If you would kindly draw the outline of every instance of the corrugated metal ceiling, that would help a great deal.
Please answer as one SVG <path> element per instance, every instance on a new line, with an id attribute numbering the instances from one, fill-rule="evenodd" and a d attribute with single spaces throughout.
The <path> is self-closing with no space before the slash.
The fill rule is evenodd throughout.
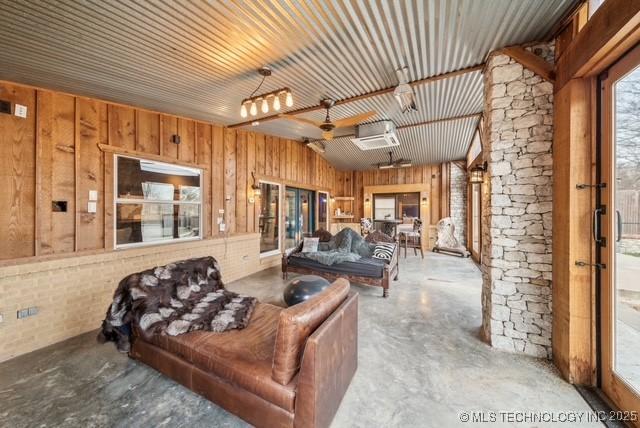
<path id="1" fill-rule="evenodd" d="M 266 91 L 287 85 L 294 91 L 294 109 L 316 105 L 321 97 L 344 99 L 398 84 L 394 70 L 407 65 L 411 81 L 482 63 L 489 52 L 497 48 L 543 38 L 574 0 L 518 0 L 348 1 L 170 1 L 61 0 L 57 1 L 0 0 L 0 78 L 76 93 L 225 124 L 240 123 L 239 104 L 260 82 L 255 69 L 268 64 L 275 71 L 262 88 Z M 374 110 L 401 125 L 477 112 L 482 109 L 482 79 L 477 72 L 416 87 L 419 113 L 401 115 L 389 94 L 334 108 L 331 118 L 338 119 L 359 111 Z M 442 153 L 457 157 L 460 151 L 446 147 L 453 137 L 471 134 L 449 123 L 441 131 L 425 134 L 419 129 L 402 131 L 403 149 L 416 162 L 436 162 Z M 313 129 L 280 119 L 258 125 L 257 130 L 291 138 L 319 135 Z M 345 149 L 342 154 L 359 164 L 374 164 L 377 154 Z M 323 112 L 312 112 L 304 117 L 320 118 Z M 427 148 L 419 138 L 430 138 Z M 327 151 L 327 159 L 340 146 Z"/>

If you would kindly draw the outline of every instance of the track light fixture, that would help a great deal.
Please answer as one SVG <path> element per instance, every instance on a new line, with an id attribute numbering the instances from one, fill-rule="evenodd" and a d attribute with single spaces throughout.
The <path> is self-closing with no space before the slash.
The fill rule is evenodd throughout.
<path id="1" fill-rule="evenodd" d="M 280 97 L 284 95 L 284 102 L 287 107 L 293 106 L 293 97 L 290 89 L 286 87 L 265 93 L 256 95 L 257 92 L 261 87 L 267 77 L 271 76 L 272 72 L 270 68 L 266 67 L 262 67 L 257 72 L 263 77 L 256 89 L 252 92 L 250 96 L 241 101 L 240 114 L 242 118 L 246 118 L 248 115 L 255 116 L 258 114 L 258 104 L 260 104 L 260 110 L 264 115 L 270 112 L 269 100 L 273 99 L 271 106 L 275 112 L 280 111 L 281 107 L 281 102 Z M 250 108 L 246 108 L 248 104 Z"/>

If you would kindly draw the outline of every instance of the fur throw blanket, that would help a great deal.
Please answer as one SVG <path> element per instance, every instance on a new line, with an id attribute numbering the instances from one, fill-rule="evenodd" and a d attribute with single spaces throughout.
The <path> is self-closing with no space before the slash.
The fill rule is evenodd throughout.
<path id="1" fill-rule="evenodd" d="M 197 330 L 221 332 L 233 329 L 241 329 L 247 326 L 257 302 L 255 298 L 236 294 L 224 289 L 217 261 L 212 256 L 178 262 L 129 275 L 120 282 L 109 307 L 98 338 L 100 342 L 113 341 L 120 352 L 128 352 L 130 347 L 130 336 L 133 328 L 147 339 L 156 334 L 164 334 L 174 336 Z"/>

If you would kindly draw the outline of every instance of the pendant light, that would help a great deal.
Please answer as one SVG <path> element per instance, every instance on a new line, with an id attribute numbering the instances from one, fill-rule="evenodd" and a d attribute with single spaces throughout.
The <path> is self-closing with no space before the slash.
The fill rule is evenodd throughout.
<path id="1" fill-rule="evenodd" d="M 280 111 L 281 107 L 280 95 L 285 95 L 284 104 L 288 107 L 293 106 L 293 99 L 291 91 L 288 87 L 281 88 L 270 92 L 256 95 L 258 91 L 262 86 L 266 78 L 270 76 L 272 72 L 270 68 L 266 67 L 262 67 L 257 72 L 263 77 L 259 84 L 249 97 L 244 99 L 241 103 L 240 114 L 242 118 L 246 118 L 248 115 L 255 116 L 258 114 L 258 108 L 260 108 L 261 113 L 266 114 L 270 112 L 269 98 L 273 97 L 272 107 L 274 111 Z M 247 113 L 247 104 L 251 104 Z"/>

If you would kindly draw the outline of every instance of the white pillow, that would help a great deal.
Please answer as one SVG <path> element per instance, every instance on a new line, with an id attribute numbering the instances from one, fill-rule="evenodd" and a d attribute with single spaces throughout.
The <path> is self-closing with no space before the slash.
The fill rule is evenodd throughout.
<path id="1" fill-rule="evenodd" d="M 302 253 L 316 252 L 318 251 L 319 239 L 318 237 L 315 237 L 311 238 L 304 238 L 303 243 Z"/>

